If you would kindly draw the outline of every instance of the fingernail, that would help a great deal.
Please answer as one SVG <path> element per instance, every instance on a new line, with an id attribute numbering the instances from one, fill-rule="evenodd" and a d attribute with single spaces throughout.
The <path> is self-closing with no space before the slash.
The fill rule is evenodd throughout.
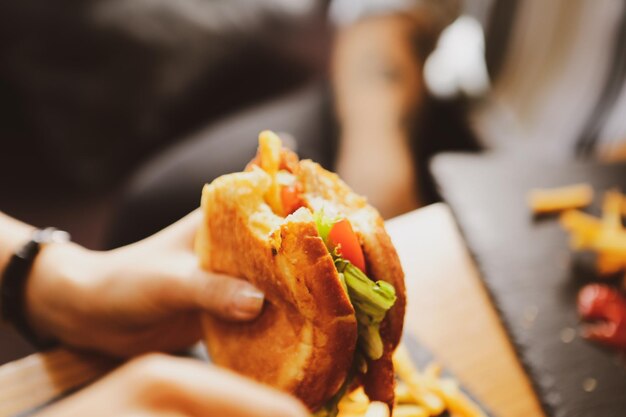
<path id="1" fill-rule="evenodd" d="M 260 313 L 264 300 L 264 294 L 253 286 L 249 285 L 245 285 L 234 294 L 233 305 L 233 312 L 236 317 L 242 319 L 250 319 L 255 317 Z"/>

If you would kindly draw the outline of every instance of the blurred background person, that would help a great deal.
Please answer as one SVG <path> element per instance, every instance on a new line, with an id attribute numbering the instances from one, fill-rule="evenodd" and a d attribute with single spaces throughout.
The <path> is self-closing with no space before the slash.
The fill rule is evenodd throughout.
<path id="1" fill-rule="evenodd" d="M 530 158 L 547 158 L 560 161 L 575 158 L 615 158 L 624 151 L 620 145 L 626 136 L 624 83 L 624 5 L 614 1 L 557 1 L 547 5 L 539 1 L 434 0 L 362 1 L 334 0 L 327 6 L 334 33 L 329 53 L 328 92 L 322 72 L 321 83 L 309 83 L 309 87 L 213 125 L 147 165 L 130 185 L 119 225 L 128 237 L 133 226 L 153 228 L 133 221 L 164 195 L 190 208 L 191 183 L 195 187 L 202 179 L 212 179 L 227 169 L 209 161 L 212 155 L 227 151 L 224 161 L 242 166 L 254 152 L 256 131 L 268 127 L 291 136 L 303 157 L 311 157 L 336 170 L 356 191 L 365 195 L 388 218 L 438 199 L 427 166 L 431 156 L 443 150 L 510 150 Z M 125 239 L 114 238 L 113 242 L 126 243 Z"/>
<path id="2" fill-rule="evenodd" d="M 624 153 L 623 143 L 626 138 L 626 94 L 624 79 L 626 71 L 626 8 L 622 1 L 555 1 L 548 3 L 536 0 L 435 2 L 422 1 L 362 2 L 360 7 L 351 6 L 348 0 L 335 0 L 330 12 L 341 27 L 336 45 L 333 77 L 343 132 L 337 166 L 342 177 L 387 209 L 386 202 L 397 202 L 385 212 L 396 215 L 404 207 L 437 198 L 428 173 L 428 158 L 438 151 L 456 149 L 478 149 L 515 152 L 531 160 L 537 158 L 559 161 L 577 158 L 617 158 Z M 433 37 L 424 36 L 433 25 L 438 29 L 449 22 L 431 55 L 423 55 Z M 362 170 L 358 160 L 385 161 L 384 169 Z M 412 171 L 416 176 L 415 186 L 398 187 L 393 178 L 406 178 Z M 414 158 L 400 157 L 410 146 L 414 151 Z M 408 57 L 412 46 L 416 47 L 413 61 Z M 407 196 L 405 201 L 398 201 L 398 195 Z"/>

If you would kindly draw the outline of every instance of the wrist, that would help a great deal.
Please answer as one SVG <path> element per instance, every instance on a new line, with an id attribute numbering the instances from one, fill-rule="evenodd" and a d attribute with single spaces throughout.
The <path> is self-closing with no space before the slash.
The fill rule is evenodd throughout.
<path id="1" fill-rule="evenodd" d="M 33 227 L 17 221 L 0 212 L 0 228 L 2 231 L 2 235 L 0 235 L 0 281 L 2 280 L 6 267 L 8 264 L 10 259 L 30 238 L 36 229 Z"/>
<path id="2" fill-rule="evenodd" d="M 80 315 L 81 305 L 89 304 L 84 290 L 87 276 L 85 266 L 91 256 L 91 251 L 71 242 L 65 243 L 53 243 L 42 246 L 41 250 L 35 261 L 28 277 L 24 296 L 25 300 L 24 313 L 31 328 L 37 336 L 43 339 L 65 341 L 74 328 L 73 323 Z"/>

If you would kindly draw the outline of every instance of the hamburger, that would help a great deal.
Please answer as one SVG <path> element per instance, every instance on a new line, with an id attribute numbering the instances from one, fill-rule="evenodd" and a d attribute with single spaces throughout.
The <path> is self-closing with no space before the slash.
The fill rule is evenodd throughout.
<path id="1" fill-rule="evenodd" d="M 235 323 L 207 315 L 202 319 L 207 348 L 214 363 L 295 395 L 318 415 L 335 415 L 338 401 L 347 392 L 361 385 L 371 400 L 385 402 L 391 409 L 394 399 L 394 374 L 391 356 L 401 337 L 405 308 L 404 275 L 397 255 L 378 212 L 332 173 L 310 160 L 299 160 L 296 154 L 282 146 L 280 138 L 269 130 L 260 133 L 257 155 L 242 172 L 225 175 L 204 186 L 202 193 L 203 222 L 197 234 L 196 249 L 202 268 L 244 278 L 264 292 L 265 304 L 259 317 L 251 322 Z"/>

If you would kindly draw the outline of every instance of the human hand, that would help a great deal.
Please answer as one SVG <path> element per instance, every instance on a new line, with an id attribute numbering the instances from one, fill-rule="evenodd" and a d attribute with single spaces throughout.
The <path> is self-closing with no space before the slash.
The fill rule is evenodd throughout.
<path id="1" fill-rule="evenodd" d="M 26 311 L 30 324 L 40 336 L 56 339 L 66 344 L 119 356 L 129 356 L 150 351 L 172 351 L 186 347 L 199 340 L 201 333 L 199 312 L 207 312 L 232 320 L 246 320 L 254 318 L 262 308 L 263 294 L 243 280 L 201 270 L 193 250 L 193 241 L 203 215 L 197 210 L 178 222 L 158 233 L 137 243 L 107 252 L 90 251 L 75 244 L 53 244 L 44 248 L 37 258 L 27 282 L 26 297 Z"/>
<path id="2" fill-rule="evenodd" d="M 176 358 L 157 354 L 150 354 L 133 360 L 86 389 L 48 408 L 36 417 L 106 417 L 113 416 L 156 417 L 219 416 L 242 417 L 304 417 L 308 415 L 306 409 L 294 398 L 229 372 L 189 359 Z"/>

